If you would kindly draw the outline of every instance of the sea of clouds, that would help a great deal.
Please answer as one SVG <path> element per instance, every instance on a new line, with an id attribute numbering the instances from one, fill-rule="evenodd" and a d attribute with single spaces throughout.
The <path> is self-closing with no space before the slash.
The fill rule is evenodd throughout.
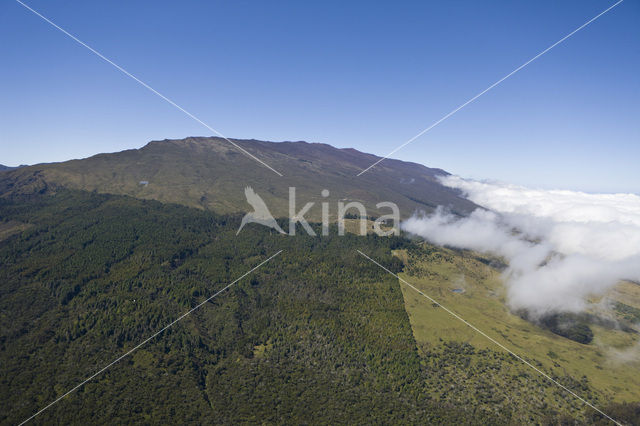
<path id="1" fill-rule="evenodd" d="M 632 194 L 593 194 L 573 191 L 532 189 L 515 185 L 474 181 L 449 176 L 441 180 L 447 186 L 460 189 L 471 201 L 485 208 L 474 211 L 470 216 L 461 218 L 439 208 L 431 215 L 415 215 L 402 224 L 403 230 L 420 236 L 433 243 L 489 253 L 505 258 L 509 265 L 505 275 L 509 305 L 514 309 L 526 309 L 534 315 L 543 315 L 552 312 L 578 312 L 587 308 L 589 297 L 602 295 L 622 279 L 640 282 L 640 196 Z"/>

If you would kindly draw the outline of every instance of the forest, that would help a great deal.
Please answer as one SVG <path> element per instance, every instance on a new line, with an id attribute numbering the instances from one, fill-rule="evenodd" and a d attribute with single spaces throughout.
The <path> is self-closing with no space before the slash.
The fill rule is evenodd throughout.
<path id="1" fill-rule="evenodd" d="M 358 255 L 359 249 L 396 273 L 404 266 L 391 252 L 413 244 L 406 238 L 346 235 L 339 238 L 335 228 L 329 237 L 285 236 L 258 225 L 249 225 L 236 237 L 241 215 L 223 215 L 177 205 L 81 191 L 60 190 L 54 195 L 14 196 L 0 199 L 0 222 L 19 231 L 4 233 L 0 245 L 0 376 L 0 424 L 18 424 L 279 250 L 283 253 L 32 420 L 33 424 L 169 424 L 173 423 L 260 424 L 391 424 L 514 424 L 524 420 L 506 402 L 499 411 L 493 408 L 491 383 L 473 381 L 475 388 L 458 381 L 462 375 L 493 368 L 490 363 L 469 365 L 465 354 L 477 352 L 471 347 L 438 342 L 424 355 L 417 349 L 397 279 Z M 534 421 L 541 424 L 582 423 L 609 424 L 599 414 L 574 404 L 574 413 L 555 409 L 552 402 Z M 635 425 L 639 415 L 637 404 L 609 405 L 610 414 Z M 512 362 L 507 355 L 487 350 L 478 352 L 486 360 Z M 458 398 L 434 398 L 432 386 L 448 387 Z"/>

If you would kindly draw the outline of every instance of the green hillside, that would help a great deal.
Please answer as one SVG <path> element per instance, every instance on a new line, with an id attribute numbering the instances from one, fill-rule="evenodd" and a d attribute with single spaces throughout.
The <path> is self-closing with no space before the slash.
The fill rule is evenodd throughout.
<path id="1" fill-rule="evenodd" d="M 640 323 L 634 316 L 640 305 L 640 286 L 623 282 L 608 297 L 613 301 L 620 300 L 620 293 L 625 292 L 624 303 L 619 302 L 615 327 L 605 327 L 606 321 L 587 325 L 596 336 L 590 344 L 582 344 L 554 333 L 540 324 L 529 322 L 510 312 L 505 302 L 504 289 L 499 269 L 493 266 L 492 260 L 476 253 L 448 249 L 422 244 L 396 252 L 405 265 L 402 277 L 431 297 L 547 373 L 578 394 L 600 407 L 613 403 L 640 401 L 640 383 L 638 379 L 640 360 L 637 356 L 621 361 L 619 353 L 636 353 L 640 338 Z M 550 400 L 565 410 L 582 404 L 566 392 L 554 386 L 547 386 L 535 372 L 504 352 L 496 359 L 486 354 L 499 349 L 491 342 L 407 286 L 401 286 L 415 337 L 421 353 L 430 364 L 441 362 L 449 347 L 466 348 L 464 356 L 455 356 L 459 362 L 469 363 L 475 373 L 452 371 L 465 386 L 444 392 L 442 386 L 432 386 L 432 395 L 440 401 L 453 403 L 469 397 L 470 389 L 481 389 L 475 398 L 488 398 L 494 407 L 511 406 L 516 400 L 521 412 L 529 412 L 534 419 L 536 414 L 550 409 Z M 534 392 L 523 391 L 523 383 L 536 382 Z M 444 385 L 445 381 L 439 380 L 437 384 Z"/>
<path id="2" fill-rule="evenodd" d="M 168 140 L 151 142 L 142 148 L 110 154 L 101 154 L 86 159 L 24 167 L 0 175 L 0 194 L 51 192 L 60 187 L 125 195 L 207 209 L 220 213 L 246 212 L 249 208 L 244 195 L 244 187 L 250 184 L 265 201 L 276 217 L 288 217 L 288 187 L 296 187 L 299 208 L 310 200 L 317 203 L 306 217 L 320 221 L 321 213 L 320 202 L 330 202 L 330 216 L 336 218 L 338 201 L 361 201 L 367 208 L 367 213 L 372 216 L 389 213 L 388 208 L 379 212 L 375 205 L 383 200 L 397 203 L 404 218 L 418 209 L 429 210 L 439 205 L 448 206 L 454 211 L 463 214 L 477 207 L 454 191 L 439 184 L 436 177 L 447 172 L 397 160 L 386 160 L 356 179 L 356 174 L 380 158 L 351 149 L 338 149 L 328 145 L 299 142 L 274 143 L 251 140 L 233 140 L 239 145 L 283 174 L 283 178 L 244 154 L 221 138 L 189 138 L 182 140 Z M 328 189 L 331 193 L 327 199 L 321 197 L 322 189 Z"/>
<path id="3" fill-rule="evenodd" d="M 416 315 L 396 279 L 361 257 L 355 250 L 360 249 L 398 273 L 404 266 L 391 252 L 415 250 L 407 239 L 366 236 L 324 237 L 284 236 L 252 224 L 236 238 L 240 215 L 219 215 L 201 210 L 126 197 L 64 190 L 54 194 L 0 199 L 0 221 L 13 231 L 0 241 L 0 390 L 4 408 L 0 413 L 0 424 L 17 424 L 168 323 L 280 249 L 283 254 L 33 420 L 37 424 L 191 423 L 414 424 L 511 424 L 557 422 L 571 417 L 583 422 L 608 423 L 502 353 L 469 336 L 462 345 L 458 331 L 429 337 L 416 333 Z M 557 372 L 565 383 L 622 418 L 633 416 L 633 406 L 612 406 L 592 382 L 568 371 Z M 551 339 L 545 333 L 529 327 L 531 339 Z M 504 315 L 498 304 L 487 315 Z M 569 356 L 558 349 L 558 359 Z"/>
<path id="4" fill-rule="evenodd" d="M 35 423 L 169 423 L 320 422 L 385 423 L 430 421 L 455 423 L 469 417 L 467 410 L 442 407 L 428 400 L 421 391 L 424 374 L 396 281 L 362 261 L 354 248 L 365 248 L 392 267 L 399 264 L 391 256 L 390 247 L 404 244 L 398 239 L 350 236 L 337 238 L 286 237 L 253 225 L 235 237 L 239 217 L 218 215 L 184 207 L 113 196 L 62 191 L 54 196 L 31 197 L 27 200 L 5 199 L 0 202 L 1 221 L 31 224 L 29 228 L 0 241 L 0 306 L 2 328 L 0 339 L 1 424 L 16 424 L 229 282 L 280 249 L 284 253 L 246 279 L 37 418 Z"/>

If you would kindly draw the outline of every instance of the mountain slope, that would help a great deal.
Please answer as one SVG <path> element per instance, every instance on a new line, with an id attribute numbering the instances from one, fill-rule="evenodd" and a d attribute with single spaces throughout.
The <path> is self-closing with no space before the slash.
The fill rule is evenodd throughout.
<path id="1" fill-rule="evenodd" d="M 391 270 L 401 272 L 402 262 L 390 254 L 412 249 L 413 243 L 400 237 L 336 236 L 335 225 L 328 237 L 285 237 L 257 224 L 236 237 L 240 215 L 217 215 L 207 211 L 119 196 L 62 190 L 53 195 L 0 198 L 0 219 L 30 226 L 0 242 L 0 393 L 7 409 L 0 412 L 0 424 L 17 424 L 226 285 L 280 249 L 280 255 L 41 414 L 33 424 L 255 424 L 576 424 L 571 418 L 582 423 L 606 424 L 599 416 L 501 351 L 458 343 L 464 333 L 448 333 L 439 338 L 414 340 L 415 309 L 407 314 L 399 280 L 358 255 L 356 248 L 370 255 Z M 591 388 L 590 382 L 559 372 L 563 383 L 601 405 L 608 403 Z M 606 407 L 606 411 L 623 421 L 627 407 Z M 418 302 L 432 312 L 431 303 Z"/>
<path id="2" fill-rule="evenodd" d="M 0 411 L 0 424 L 18 424 L 101 368 L 279 250 L 283 251 L 277 257 L 37 417 L 33 424 L 298 424 L 501 423 L 497 414 L 467 406 L 449 407 L 430 400 L 424 388 L 428 372 L 422 366 L 396 279 L 362 259 L 355 248 L 363 249 L 393 270 L 400 264 L 390 256 L 390 247 L 406 244 L 402 239 L 334 235 L 322 238 L 305 236 L 285 237 L 255 224 L 236 237 L 239 215 L 221 216 L 206 211 L 126 197 L 62 190 L 55 194 L 0 199 L 0 218 L 28 224 L 32 227 L 0 242 L 0 393 L 6 409 Z"/>
<path id="3" fill-rule="evenodd" d="M 60 187 L 126 195 L 208 209 L 221 213 L 246 212 L 249 208 L 244 197 L 244 186 L 251 186 L 265 201 L 275 216 L 288 217 L 288 187 L 296 187 L 297 211 L 308 201 L 315 201 L 315 205 L 305 217 L 317 220 L 321 217 L 320 201 L 330 202 L 330 216 L 335 220 L 338 200 L 363 202 L 370 217 L 389 213 L 389 208 L 377 209 L 374 205 L 385 200 L 397 203 L 404 218 L 420 209 L 429 210 L 439 205 L 447 206 L 459 214 L 466 214 L 477 206 L 460 196 L 457 191 L 441 186 L 436 177 L 448 174 L 442 170 L 429 168 L 418 164 L 387 159 L 360 177 L 355 176 L 379 158 L 353 149 L 338 149 L 328 145 L 302 142 L 286 142 L 276 143 L 251 140 L 233 140 L 239 145 L 283 174 L 283 178 L 241 152 L 221 138 L 189 138 L 181 140 L 167 140 L 151 142 L 142 148 L 109 154 L 101 154 L 85 159 L 26 167 L 3 174 L 0 178 L 0 194 L 44 192 Z M 320 196 L 322 189 L 329 189 L 330 195 L 325 199 Z"/>
<path id="4" fill-rule="evenodd" d="M 640 287 L 631 283 L 621 283 L 610 296 L 624 311 L 606 313 L 610 323 L 590 322 L 595 338 L 591 343 L 580 343 L 557 334 L 537 323 L 526 321 L 509 309 L 505 301 L 505 292 L 501 269 L 493 267 L 495 259 L 471 252 L 437 247 L 426 243 L 395 252 L 404 262 L 402 276 L 414 286 L 455 312 L 490 336 L 521 355 L 553 377 L 560 378 L 562 383 L 597 405 L 608 400 L 619 402 L 640 401 L 640 385 L 637 379 L 640 361 L 635 355 L 640 341 L 640 324 L 635 314 L 640 312 Z M 449 313 L 431 303 L 412 289 L 402 286 L 406 306 L 418 346 L 423 354 L 440 350 L 433 343 L 442 339 L 470 345 L 479 351 L 496 349 L 496 345 L 466 325 L 452 318 Z M 519 410 L 540 411 L 548 399 L 555 399 L 558 405 L 579 405 L 575 398 L 555 386 L 545 386 L 525 399 Z M 468 386 L 444 395 L 438 386 L 433 386 L 433 392 L 444 401 L 452 401 L 463 396 L 469 388 L 482 387 L 482 382 L 491 372 L 480 366 L 476 374 L 462 379 Z M 506 370 L 514 367 L 502 363 L 503 370 L 491 380 L 500 385 L 495 397 L 502 393 L 501 403 L 513 404 L 507 396 L 516 390 L 510 387 L 512 373 Z M 538 375 L 530 369 L 516 370 L 515 376 L 523 371 L 532 377 Z M 478 353 L 470 357 L 472 362 L 479 362 Z M 610 302 L 602 300 L 602 305 L 607 306 Z M 628 354 L 625 360 L 620 354 Z"/>

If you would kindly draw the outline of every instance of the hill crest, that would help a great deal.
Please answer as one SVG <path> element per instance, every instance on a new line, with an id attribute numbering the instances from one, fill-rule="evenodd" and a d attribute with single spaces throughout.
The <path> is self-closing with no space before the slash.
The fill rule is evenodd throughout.
<path id="1" fill-rule="evenodd" d="M 282 178 L 243 153 L 224 139 L 215 137 L 190 137 L 182 139 L 167 139 L 150 142 L 141 148 L 112 153 L 99 154 L 83 159 L 29 166 L 4 173 L 0 181 L 0 194 L 28 193 L 54 191 L 60 187 L 125 195 L 208 209 L 221 213 L 246 212 L 249 208 L 243 194 L 244 186 L 251 186 L 265 199 L 275 216 L 288 216 L 288 187 L 296 187 L 299 203 L 303 205 L 308 201 L 327 201 L 333 205 L 339 201 L 358 201 L 364 204 L 369 215 L 379 214 L 376 204 L 383 201 L 392 201 L 399 206 L 402 217 L 407 217 L 419 210 L 430 210 L 441 204 L 459 214 L 465 214 L 475 209 L 476 205 L 460 196 L 459 191 L 442 186 L 437 177 L 449 174 L 443 170 L 398 160 L 387 159 L 362 176 L 356 177 L 359 172 L 380 158 L 351 148 L 337 148 L 327 144 L 303 142 L 269 142 L 257 140 L 231 139 L 236 144 L 282 173 Z M 322 189 L 328 189 L 331 195 L 326 199 L 320 197 Z M 317 212 L 310 212 L 308 217 L 317 219 L 320 215 L 319 208 Z"/>

